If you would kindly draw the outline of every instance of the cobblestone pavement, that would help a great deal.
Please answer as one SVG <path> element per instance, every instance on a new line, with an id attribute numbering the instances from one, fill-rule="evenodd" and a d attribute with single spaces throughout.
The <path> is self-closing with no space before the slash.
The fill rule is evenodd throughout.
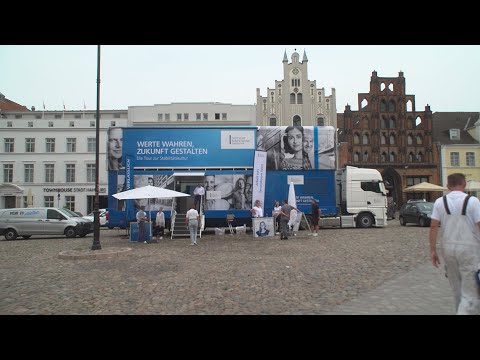
<path id="1" fill-rule="evenodd" d="M 308 236 L 306 231 L 300 231 L 298 235 L 282 242 L 279 237 L 253 238 L 252 234 L 216 236 L 212 234 L 204 235 L 197 246 L 190 246 L 189 238 L 160 240 L 158 244 L 131 243 L 124 235 L 124 230 L 101 230 L 102 249 L 110 247 L 134 249 L 119 256 L 96 259 L 62 259 L 58 256 L 61 251 L 90 249 L 93 239 L 92 235 L 77 239 L 34 237 L 27 240 L 0 241 L 0 314 L 279 314 L 453 314 L 453 302 L 448 283 L 441 269 L 435 269 L 429 264 L 428 229 L 412 225 L 401 227 L 397 220 L 390 220 L 386 228 L 360 229 L 322 229 L 318 237 Z"/>

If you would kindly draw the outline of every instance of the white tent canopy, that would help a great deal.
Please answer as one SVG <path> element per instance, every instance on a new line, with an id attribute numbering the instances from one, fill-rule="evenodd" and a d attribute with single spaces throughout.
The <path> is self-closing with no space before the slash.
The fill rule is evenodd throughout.
<path id="1" fill-rule="evenodd" d="M 137 188 L 114 194 L 112 196 L 120 200 L 133 199 L 139 199 L 162 198 L 167 198 L 186 197 L 191 195 L 180 192 L 163 188 L 148 185 L 146 186 Z"/>

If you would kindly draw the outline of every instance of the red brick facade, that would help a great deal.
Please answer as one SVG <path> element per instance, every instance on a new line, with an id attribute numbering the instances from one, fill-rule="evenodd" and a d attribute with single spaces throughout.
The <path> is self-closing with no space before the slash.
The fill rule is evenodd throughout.
<path id="1" fill-rule="evenodd" d="M 375 70 L 371 77 L 369 93 L 358 93 L 358 111 L 351 111 L 350 104 L 346 106 L 343 116 L 338 118 L 338 127 L 343 133 L 339 151 L 339 167 L 352 166 L 374 168 L 380 171 L 394 201 L 400 206 L 409 198 L 426 196 L 427 200 L 434 200 L 442 193 L 410 194 L 404 193 L 403 189 L 414 183 L 426 181 L 436 184 L 440 182 L 438 165 L 439 161 L 438 151 L 432 139 L 432 113 L 429 106 L 425 106 L 425 111 L 415 111 L 415 95 L 405 95 L 405 79 L 402 71 L 397 78 L 378 77 Z"/>

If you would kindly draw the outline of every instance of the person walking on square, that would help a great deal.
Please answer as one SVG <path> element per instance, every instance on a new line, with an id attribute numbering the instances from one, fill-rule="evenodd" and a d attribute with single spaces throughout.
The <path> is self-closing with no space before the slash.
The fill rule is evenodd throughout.
<path id="1" fill-rule="evenodd" d="M 275 201 L 274 208 L 273 207 L 274 226 L 276 229 L 276 235 L 279 235 L 280 233 L 280 215 L 281 207 L 279 201 Z"/>
<path id="2" fill-rule="evenodd" d="M 475 197 L 465 194 L 466 180 L 464 174 L 456 173 L 447 176 L 447 186 L 450 191 L 447 195 L 439 198 L 435 201 L 431 219 L 429 238 L 432 264 L 437 268 L 440 263 L 436 245 L 439 226 L 441 233 L 438 249 L 445 263 L 446 275 L 454 294 L 456 315 L 480 315 L 480 279 L 476 278 L 480 269 L 480 201 Z"/>
<path id="3" fill-rule="evenodd" d="M 312 213 L 312 228 L 313 226 L 312 235 L 314 236 L 318 236 L 318 232 L 320 216 L 321 212 L 319 207 L 315 199 L 312 199 L 311 203 Z"/>
<path id="4" fill-rule="evenodd" d="M 199 224 L 199 215 L 196 209 L 195 210 L 196 205 L 194 203 L 186 214 L 186 218 L 185 222 L 188 228 L 190 233 L 191 245 L 197 245 L 197 232 Z"/>
<path id="5" fill-rule="evenodd" d="M 283 204 L 280 211 L 280 215 L 281 233 L 281 240 L 288 240 L 288 224 L 290 217 L 290 213 L 293 208 L 291 205 L 289 205 L 287 200 L 283 200 Z"/>
<path id="6" fill-rule="evenodd" d="M 164 214 L 163 209 L 164 208 L 160 207 L 157 213 L 155 223 L 155 236 L 157 239 L 159 234 L 160 236 L 160 240 L 164 239 L 163 238 L 165 225 L 165 218 Z"/>
<path id="7" fill-rule="evenodd" d="M 148 219 L 144 210 L 145 210 L 145 206 L 141 206 L 139 211 L 137 212 L 136 217 L 137 222 L 138 226 L 138 237 L 137 241 L 147 243 L 146 239 L 145 228 L 145 224 L 148 220 Z"/>

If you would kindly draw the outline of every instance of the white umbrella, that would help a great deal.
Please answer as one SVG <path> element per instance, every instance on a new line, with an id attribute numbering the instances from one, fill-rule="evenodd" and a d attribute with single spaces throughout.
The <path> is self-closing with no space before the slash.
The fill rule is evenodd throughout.
<path id="1" fill-rule="evenodd" d="M 472 180 L 468 180 L 467 183 L 465 190 L 468 191 L 480 191 L 480 182 L 478 181 Z"/>
<path id="2" fill-rule="evenodd" d="M 162 188 L 149 185 L 137 188 L 117 193 L 112 195 L 114 197 L 120 200 L 135 199 L 165 198 L 187 197 L 191 195 L 180 192 L 163 188 Z M 150 223 L 151 221 L 151 211 L 150 213 Z M 149 201 L 148 203 L 148 209 L 149 207 Z"/>
<path id="3" fill-rule="evenodd" d="M 288 204 L 296 208 L 297 208 L 296 202 L 296 198 L 294 186 L 293 182 L 291 182 L 289 187 L 288 200 Z"/>

